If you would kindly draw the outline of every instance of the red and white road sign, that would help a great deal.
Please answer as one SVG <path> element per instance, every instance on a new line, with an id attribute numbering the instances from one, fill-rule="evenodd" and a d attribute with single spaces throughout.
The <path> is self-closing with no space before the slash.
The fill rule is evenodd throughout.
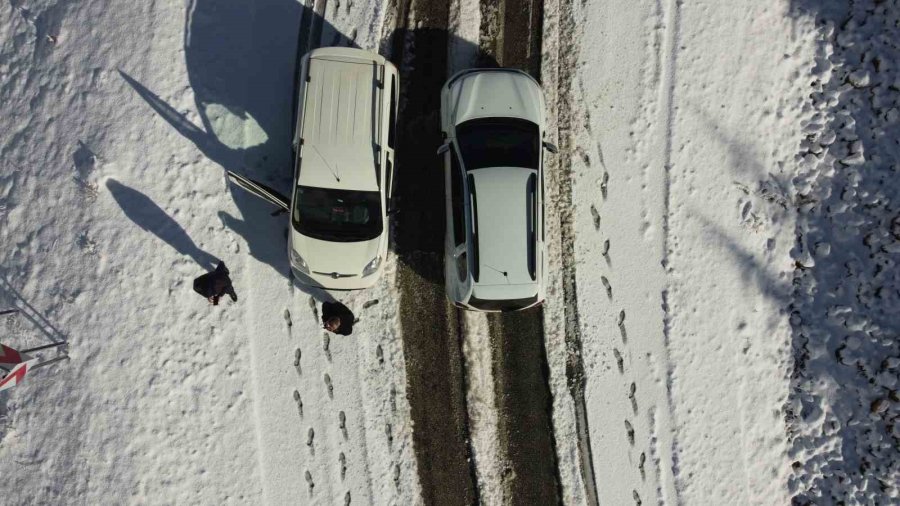
<path id="1" fill-rule="evenodd" d="M 37 362 L 37 358 L 31 356 L 4 345 L 0 344 L 0 377 L 0 391 L 13 387 L 19 384 L 32 366 Z"/>

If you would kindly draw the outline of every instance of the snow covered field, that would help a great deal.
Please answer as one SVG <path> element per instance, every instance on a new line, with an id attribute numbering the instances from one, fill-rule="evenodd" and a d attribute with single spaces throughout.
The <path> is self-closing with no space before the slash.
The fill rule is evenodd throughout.
<path id="1" fill-rule="evenodd" d="M 900 4 L 895 0 L 768 0 L 737 5 L 711 0 L 572 1 L 436 0 L 289 0 L 152 2 L 48 0 L 12 0 L 0 4 L 0 307 L 20 309 L 20 315 L 0 316 L 0 340 L 19 349 L 67 339 L 69 360 L 32 373 L 21 386 L 0 394 L 0 472 L 15 504 L 198 503 L 339 504 L 520 503 L 531 493 L 552 491 L 564 504 L 889 504 L 900 500 L 900 325 L 900 42 Z M 349 44 L 389 55 L 406 79 L 400 119 L 417 128 L 434 124 L 427 93 L 448 74 L 489 58 L 539 74 L 547 97 L 550 132 L 562 153 L 548 159 L 548 229 L 553 266 L 542 328 L 522 335 L 481 316 L 423 304 L 442 287 L 422 266 L 435 261 L 401 216 L 383 280 L 367 292 L 334 294 L 360 318 L 351 337 L 328 335 L 319 326 L 320 301 L 329 297 L 292 283 L 285 253 L 285 218 L 227 182 L 224 170 L 235 170 L 280 188 L 289 187 L 293 74 L 298 49 Z M 511 338 L 542 337 L 546 356 L 532 366 L 543 386 L 531 399 L 505 389 L 518 372 L 496 356 Z M 191 280 L 222 259 L 229 265 L 239 298 L 212 307 L 191 291 Z M 544 391 L 552 396 L 547 425 L 517 432 L 516 409 L 539 406 Z M 399 154 L 398 176 L 424 185 L 433 160 Z M 550 441 L 540 465 L 532 466 L 516 432 Z M 409 324 L 408 315 L 449 326 L 424 330 Z M 434 50 L 445 52 L 437 71 L 424 61 Z M 415 146 L 409 130 L 404 144 L 430 154 L 436 146 Z"/>

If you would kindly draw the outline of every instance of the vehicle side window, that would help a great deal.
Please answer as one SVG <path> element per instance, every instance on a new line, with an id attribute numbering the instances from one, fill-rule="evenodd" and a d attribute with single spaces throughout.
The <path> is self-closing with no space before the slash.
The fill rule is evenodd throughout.
<path id="1" fill-rule="evenodd" d="M 454 245 L 464 244 L 466 240 L 465 231 L 464 195 L 462 174 L 460 165 L 455 150 L 451 148 L 449 152 L 451 159 L 451 196 L 454 239 Z"/>
<path id="2" fill-rule="evenodd" d="M 396 134 L 396 126 L 397 84 L 396 79 L 391 78 L 390 95 L 390 108 L 389 115 L 388 138 L 388 146 L 394 150 Z"/>

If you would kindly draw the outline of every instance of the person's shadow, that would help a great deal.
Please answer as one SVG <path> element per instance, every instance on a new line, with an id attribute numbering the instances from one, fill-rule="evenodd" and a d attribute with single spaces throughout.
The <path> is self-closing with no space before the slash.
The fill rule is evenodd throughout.
<path id="1" fill-rule="evenodd" d="M 202 267 L 210 269 L 214 268 L 217 262 L 216 258 L 198 247 L 182 227 L 162 209 L 146 195 L 113 179 L 108 179 L 106 185 L 114 200 L 118 203 L 125 215 L 141 228 L 155 235 L 177 250 L 181 254 L 189 256 Z"/>

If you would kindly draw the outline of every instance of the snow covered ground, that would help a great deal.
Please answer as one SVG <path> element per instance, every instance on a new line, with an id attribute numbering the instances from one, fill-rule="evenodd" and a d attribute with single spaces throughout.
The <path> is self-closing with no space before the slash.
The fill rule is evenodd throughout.
<path id="1" fill-rule="evenodd" d="M 567 504 L 688 504 L 890 504 L 900 496 L 899 320 L 900 182 L 900 6 L 897 1 L 766 0 L 738 6 L 713 0 L 603 1 L 544 0 L 541 68 L 553 138 L 565 152 L 548 160 L 553 267 L 544 329 L 560 494 Z M 227 503 L 416 504 L 425 497 L 413 435 L 404 340 L 400 318 L 398 256 L 390 255 L 382 282 L 366 292 L 336 295 L 361 319 L 348 338 L 321 331 L 316 300 L 328 295 L 303 291 L 288 276 L 283 217 L 226 182 L 225 168 L 283 187 L 289 186 L 291 94 L 296 49 L 344 43 L 390 54 L 393 30 L 428 17 L 429 1 L 287 0 L 162 2 L 11 0 L 0 4 L 0 303 L 22 313 L 0 317 L 0 340 L 22 348 L 68 339 L 70 360 L 34 372 L 22 385 L 0 395 L 0 475 L 18 503 Z M 509 469 L 498 434 L 497 387 L 487 319 L 467 314 L 461 321 L 467 427 L 479 497 L 487 504 L 504 503 Z M 448 9 L 448 72 L 470 65 L 514 3 L 458 0 Z M 191 290 L 191 280 L 221 259 L 230 267 L 240 300 L 210 307 Z M 571 386 L 583 365 L 583 401 Z"/>

